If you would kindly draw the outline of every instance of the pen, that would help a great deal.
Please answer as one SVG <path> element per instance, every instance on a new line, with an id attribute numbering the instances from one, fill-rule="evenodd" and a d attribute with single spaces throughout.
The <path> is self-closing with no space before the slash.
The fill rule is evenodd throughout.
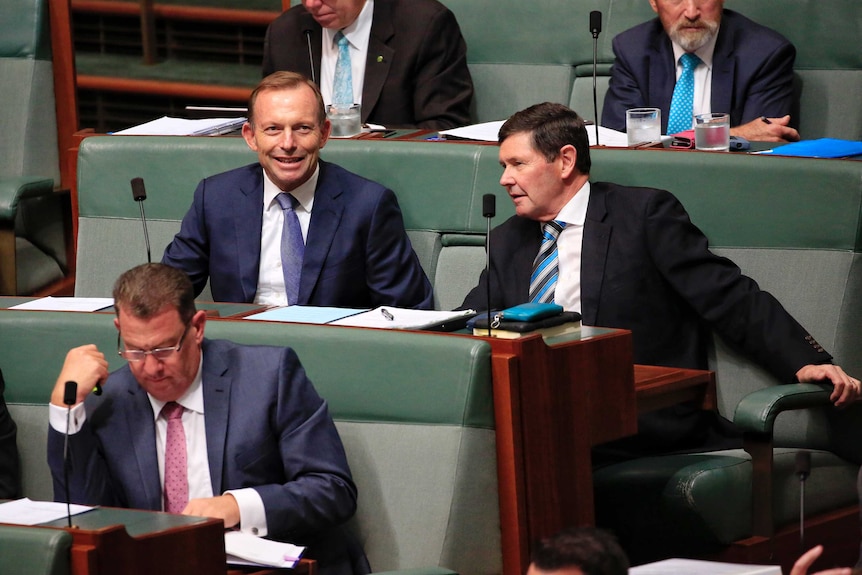
<path id="1" fill-rule="evenodd" d="M 763 116 L 760 117 L 760 118 L 762 122 L 766 124 L 770 124 L 772 123 L 767 117 Z"/>
<path id="2" fill-rule="evenodd" d="M 393 321 L 395 319 L 393 314 L 386 309 L 385 308 L 381 308 L 381 313 L 385 318 L 385 319 L 389 321 Z"/>
<path id="3" fill-rule="evenodd" d="M 289 555 L 284 555 L 283 557 L 283 561 L 288 562 L 294 562 L 294 563 L 300 560 L 300 558 L 298 557 L 293 557 Z"/>

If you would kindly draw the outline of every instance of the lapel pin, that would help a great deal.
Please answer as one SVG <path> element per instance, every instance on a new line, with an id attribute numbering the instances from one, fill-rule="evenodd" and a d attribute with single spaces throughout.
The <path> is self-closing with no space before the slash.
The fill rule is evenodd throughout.
<path id="1" fill-rule="evenodd" d="M 384 59 L 382 55 L 378 55 L 376 59 L 377 62 L 379 63 L 383 62 Z"/>

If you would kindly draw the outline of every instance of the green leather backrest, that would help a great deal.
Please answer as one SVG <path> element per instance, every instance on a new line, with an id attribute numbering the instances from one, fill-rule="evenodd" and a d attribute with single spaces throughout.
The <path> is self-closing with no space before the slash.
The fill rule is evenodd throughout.
<path id="1" fill-rule="evenodd" d="M 0 572 L 4 575 L 65 575 L 70 573 L 70 550 L 73 536 L 65 530 L 34 527 L 22 527 L 7 525 L 0 525 Z"/>

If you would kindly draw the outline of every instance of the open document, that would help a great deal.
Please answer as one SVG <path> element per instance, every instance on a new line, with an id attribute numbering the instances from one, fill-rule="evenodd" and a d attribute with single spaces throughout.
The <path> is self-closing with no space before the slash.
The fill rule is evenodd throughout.
<path id="1" fill-rule="evenodd" d="M 75 515 L 92 510 L 94 507 L 73 504 L 67 507 L 67 503 L 59 502 L 35 501 L 26 498 L 0 503 L 0 523 L 4 523 L 20 525 L 36 525 L 62 519 L 70 515 Z"/>
<path id="2" fill-rule="evenodd" d="M 505 120 L 500 120 L 467 126 L 448 130 L 440 131 L 440 135 L 457 139 L 497 142 L 499 131 Z M 599 126 L 598 131 L 600 145 L 610 147 L 627 147 L 628 145 L 626 133 Z M 591 147 L 596 145 L 596 127 L 591 124 L 586 127 Z"/>
<path id="3" fill-rule="evenodd" d="M 198 136 L 207 135 L 219 135 L 231 132 L 241 127 L 246 122 L 246 117 L 193 119 L 186 119 L 165 116 L 155 120 L 112 133 L 116 135 L 173 135 L 177 136 L 184 135 Z"/>
<path id="4" fill-rule="evenodd" d="M 386 306 L 382 306 L 365 312 L 353 315 L 331 322 L 331 325 L 380 328 L 387 329 L 408 329 L 446 331 L 452 331 L 463 328 L 466 324 L 467 320 L 476 314 L 475 310 L 449 311 L 418 310 Z"/>
<path id="5" fill-rule="evenodd" d="M 225 531 L 225 548 L 228 564 L 253 565 L 286 568 L 293 568 L 306 548 L 296 545 L 268 540 L 238 531 Z"/>

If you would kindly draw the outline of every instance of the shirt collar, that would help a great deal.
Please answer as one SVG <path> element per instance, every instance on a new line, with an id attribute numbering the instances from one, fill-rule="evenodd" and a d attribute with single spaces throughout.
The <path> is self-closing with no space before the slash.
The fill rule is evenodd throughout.
<path id="1" fill-rule="evenodd" d="M 320 169 L 319 161 L 313 173 L 309 179 L 298 187 L 289 193 L 295 197 L 304 210 L 310 213 L 313 206 L 314 195 L 319 177 Z M 283 191 L 269 178 L 265 170 L 263 170 L 264 182 L 264 209 L 268 209 L 275 201 L 275 197 Z"/>
<path id="2" fill-rule="evenodd" d="M 184 395 L 175 401 L 186 409 L 200 414 L 204 414 L 204 406 L 202 384 L 202 375 L 203 353 L 201 353 L 201 357 L 196 375 L 191 385 Z M 154 413 L 154 419 L 158 418 L 162 409 L 167 402 L 161 401 L 148 394 L 147 395 Z"/>
<path id="3" fill-rule="evenodd" d="M 555 219 L 561 221 L 566 222 L 566 224 L 573 225 L 583 226 L 585 223 L 587 208 L 589 202 L 590 190 L 590 182 L 586 181 L 582 187 L 578 191 L 566 204 L 560 211 Z"/>
<path id="4" fill-rule="evenodd" d="M 373 0 L 366 0 L 365 4 L 354 22 L 348 26 L 340 30 L 348 41 L 353 47 L 363 51 L 368 44 L 370 35 L 373 17 Z M 334 45 L 334 36 L 339 30 L 335 29 L 323 29 L 324 38 L 332 45 Z"/>

